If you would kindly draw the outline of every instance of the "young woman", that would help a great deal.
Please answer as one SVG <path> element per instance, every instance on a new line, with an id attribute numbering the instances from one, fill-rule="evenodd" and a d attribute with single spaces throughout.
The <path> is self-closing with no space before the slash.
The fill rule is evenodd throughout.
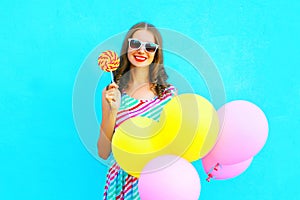
<path id="1" fill-rule="evenodd" d="M 148 117 L 155 120 L 159 120 L 160 113 L 163 107 L 175 94 L 175 88 L 166 82 L 168 77 L 164 68 L 162 46 L 162 39 L 158 30 L 153 25 L 142 22 L 131 27 L 125 37 L 122 47 L 119 67 L 114 73 L 114 83 L 111 84 L 104 88 L 102 95 L 102 121 L 100 131 L 100 136 L 98 142 L 98 153 L 101 158 L 107 159 L 111 153 L 111 143 L 114 131 L 120 124 L 131 117 L 140 116 Z M 138 179 L 124 172 L 116 162 L 110 168 L 107 174 L 106 184 L 104 194 L 104 200 L 119 199 L 130 200 L 139 199 L 138 189 L 137 187 Z"/>

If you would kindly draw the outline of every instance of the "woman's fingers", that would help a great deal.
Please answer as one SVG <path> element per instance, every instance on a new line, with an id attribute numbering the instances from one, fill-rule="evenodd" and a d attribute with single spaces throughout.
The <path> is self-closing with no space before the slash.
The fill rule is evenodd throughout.
<path id="1" fill-rule="evenodd" d="M 106 91 L 106 98 L 108 102 L 109 100 L 109 104 L 111 101 L 116 102 L 116 100 L 118 97 L 118 89 L 114 88 L 112 88 Z"/>
<path id="2" fill-rule="evenodd" d="M 107 91 L 107 97 L 112 98 L 114 98 L 115 99 L 117 95 L 115 90 L 111 90 Z"/>
<path id="3" fill-rule="evenodd" d="M 107 91 L 107 94 L 115 94 L 117 89 L 111 89 Z"/>
<path id="4" fill-rule="evenodd" d="M 120 87 L 115 83 L 112 83 L 106 87 L 105 96 L 106 100 L 109 104 L 111 108 L 116 109 L 118 109 L 120 102 L 120 95 L 121 97 L 120 92 L 118 88 Z"/>
<path id="5" fill-rule="evenodd" d="M 106 95 L 106 99 L 109 101 L 115 101 L 115 94 L 113 93 L 107 93 Z"/>
<path id="6" fill-rule="evenodd" d="M 105 89 L 109 90 L 114 88 L 118 89 L 120 87 L 114 82 L 110 84 L 109 84 L 107 88 Z"/>

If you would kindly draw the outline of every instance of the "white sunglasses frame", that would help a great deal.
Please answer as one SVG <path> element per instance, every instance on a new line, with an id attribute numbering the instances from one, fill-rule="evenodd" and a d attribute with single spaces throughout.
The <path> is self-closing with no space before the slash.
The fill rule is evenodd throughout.
<path id="1" fill-rule="evenodd" d="M 157 49 L 158 49 L 159 45 L 152 42 L 145 42 L 138 40 L 140 39 L 132 38 L 128 38 L 128 46 L 129 48 L 134 50 L 138 50 L 143 47 L 145 51 L 152 54 L 156 53 Z M 149 52 L 145 47 L 145 45 L 148 43 L 155 44 L 156 46 L 156 48 L 154 52 Z M 130 43 L 132 40 L 136 40 L 140 42 L 141 44 L 139 48 L 134 48 L 130 47 Z"/>

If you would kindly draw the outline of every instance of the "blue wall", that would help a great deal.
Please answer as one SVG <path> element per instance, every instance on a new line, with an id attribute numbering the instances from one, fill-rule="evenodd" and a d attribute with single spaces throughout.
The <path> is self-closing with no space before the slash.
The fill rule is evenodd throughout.
<path id="1" fill-rule="evenodd" d="M 268 140 L 264 148 L 255 158 L 248 170 L 240 176 L 231 180 L 206 182 L 204 173 L 200 162 L 194 163 L 200 175 L 202 182 L 201 199 L 299 199 L 300 195 L 296 188 L 298 184 L 297 179 L 300 175 L 297 169 L 300 157 L 297 153 L 299 137 L 299 117 L 300 111 L 299 52 L 300 19 L 299 15 L 300 5 L 297 1 L 246 1 L 170 1 L 162 1 L 154 0 L 146 2 L 134 1 L 130 4 L 113 0 L 105 2 L 88 0 L 84 1 L 27 1 L 3 0 L 0 7 L 0 143 L 0 199 L 101 199 L 107 168 L 89 153 L 80 139 L 73 120 L 72 105 L 73 86 L 78 72 L 82 64 L 95 47 L 112 36 L 128 30 L 133 24 L 145 20 L 159 27 L 171 29 L 179 32 L 194 40 L 202 46 L 213 60 L 223 80 L 227 101 L 242 99 L 253 102 L 264 111 L 269 121 L 270 132 Z M 171 59 L 166 59 L 167 64 L 184 73 L 185 69 Z M 105 75 L 99 87 L 108 83 L 109 76 Z M 197 78 L 190 77 L 191 84 L 197 85 Z M 203 90 L 203 95 L 208 96 L 207 91 Z"/>

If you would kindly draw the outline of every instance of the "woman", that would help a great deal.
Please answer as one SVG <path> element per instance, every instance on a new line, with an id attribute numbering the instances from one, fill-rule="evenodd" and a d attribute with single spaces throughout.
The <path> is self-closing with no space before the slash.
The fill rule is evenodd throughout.
<path id="1" fill-rule="evenodd" d="M 148 117 L 155 120 L 159 120 L 160 113 L 163 107 L 175 94 L 175 88 L 166 82 L 167 78 L 163 63 L 162 40 L 160 33 L 153 25 L 142 22 L 131 27 L 125 37 L 122 47 L 119 67 L 114 73 L 114 83 L 110 84 L 103 90 L 102 97 L 102 121 L 100 131 L 100 136 L 98 142 L 98 153 L 101 158 L 107 159 L 111 152 L 111 143 L 114 131 L 120 124 L 131 117 L 140 116 Z M 139 199 L 137 184 L 138 179 L 124 172 L 117 163 L 114 163 L 108 171 L 104 195 L 104 199 Z"/>

